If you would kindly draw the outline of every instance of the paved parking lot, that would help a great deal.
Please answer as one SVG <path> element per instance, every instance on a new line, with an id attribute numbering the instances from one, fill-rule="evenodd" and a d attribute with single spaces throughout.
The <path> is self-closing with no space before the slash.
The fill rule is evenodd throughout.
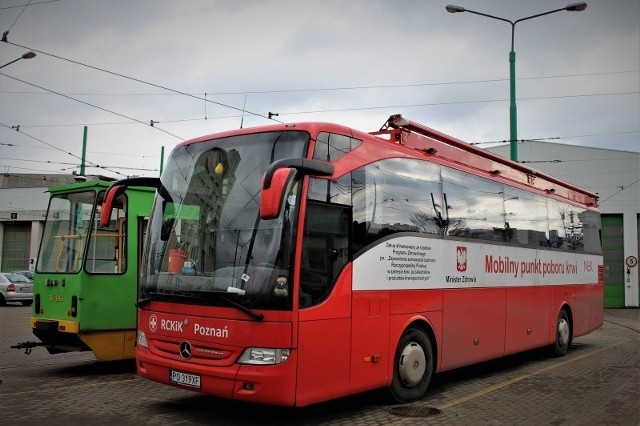
<path id="1" fill-rule="evenodd" d="M 133 361 L 98 363 L 90 353 L 49 355 L 44 348 L 37 348 L 29 355 L 9 347 L 15 343 L 35 339 L 27 325 L 31 307 L 8 305 L 0 309 L 0 425 L 63 425 L 80 424 L 103 425 L 268 425 L 272 424 L 335 425 L 640 425 L 640 310 L 607 310 L 604 326 L 592 334 L 576 339 L 572 350 L 563 358 L 551 358 L 545 351 L 537 350 L 436 376 L 429 393 L 422 401 L 407 405 L 393 405 L 384 389 L 300 409 L 254 405 L 213 398 L 147 381 L 136 376 Z"/>

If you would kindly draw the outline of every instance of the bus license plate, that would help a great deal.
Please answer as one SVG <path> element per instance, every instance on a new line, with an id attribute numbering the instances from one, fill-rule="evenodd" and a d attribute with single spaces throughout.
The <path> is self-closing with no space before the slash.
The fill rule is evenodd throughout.
<path id="1" fill-rule="evenodd" d="M 170 382 L 178 384 L 185 386 L 196 388 L 200 388 L 200 381 L 201 379 L 199 375 L 195 375 L 181 372 L 172 370 L 170 370 L 169 377 Z"/>

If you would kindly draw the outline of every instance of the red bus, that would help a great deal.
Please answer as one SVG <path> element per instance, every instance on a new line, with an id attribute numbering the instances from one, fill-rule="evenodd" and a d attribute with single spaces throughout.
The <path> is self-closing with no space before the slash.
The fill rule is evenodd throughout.
<path id="1" fill-rule="evenodd" d="M 190 140 L 175 147 L 159 182 L 146 238 L 138 299 L 137 371 L 140 376 L 165 384 L 230 399 L 289 406 L 302 406 L 385 386 L 399 403 L 423 399 L 433 374 L 546 345 L 557 355 L 565 355 L 574 338 L 591 332 L 603 323 L 603 268 L 597 195 L 395 115 L 378 132 L 366 133 L 330 123 L 295 123 L 236 130 Z M 136 182 L 115 182 L 113 190 Z"/>

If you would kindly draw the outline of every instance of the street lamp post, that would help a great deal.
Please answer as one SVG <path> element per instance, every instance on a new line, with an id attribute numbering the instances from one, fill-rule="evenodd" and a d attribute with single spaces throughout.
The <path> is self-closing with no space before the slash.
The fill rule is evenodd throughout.
<path id="1" fill-rule="evenodd" d="M 510 74 L 510 158 L 514 161 L 518 161 L 517 130 L 516 82 L 516 55 L 514 49 L 514 45 L 515 25 L 519 22 L 562 11 L 582 11 L 586 9 L 587 4 L 583 2 L 574 3 L 562 8 L 549 11 L 522 18 L 514 21 L 499 17 L 467 9 L 461 6 L 447 5 L 446 10 L 450 13 L 468 12 L 474 14 L 506 22 L 511 25 L 511 49 L 509 53 Z"/>
<path id="2" fill-rule="evenodd" d="M 36 55 L 36 53 L 32 51 L 30 51 L 25 53 L 20 57 L 1 66 L 0 65 L 0 69 L 5 67 L 22 59 L 30 59 L 35 57 Z"/>

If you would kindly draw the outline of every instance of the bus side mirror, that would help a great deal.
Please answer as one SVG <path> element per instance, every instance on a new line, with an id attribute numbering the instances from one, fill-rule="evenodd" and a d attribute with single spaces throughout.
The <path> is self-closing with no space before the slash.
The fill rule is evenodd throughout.
<path id="1" fill-rule="evenodd" d="M 265 178 L 263 178 L 263 182 L 260 199 L 260 218 L 266 220 L 277 218 L 280 214 L 281 207 L 282 207 L 285 189 L 289 179 L 294 170 L 290 168 L 281 168 L 276 170 L 271 177 L 270 183 L 267 188 L 267 183 Z"/>
<path id="2" fill-rule="evenodd" d="M 260 218 L 266 220 L 275 218 L 279 216 L 286 186 L 291 173 L 295 170 L 305 175 L 322 176 L 331 176 L 334 172 L 334 167 L 331 163 L 319 160 L 300 158 L 288 158 L 275 161 L 269 166 L 263 177 L 260 206 Z"/>

